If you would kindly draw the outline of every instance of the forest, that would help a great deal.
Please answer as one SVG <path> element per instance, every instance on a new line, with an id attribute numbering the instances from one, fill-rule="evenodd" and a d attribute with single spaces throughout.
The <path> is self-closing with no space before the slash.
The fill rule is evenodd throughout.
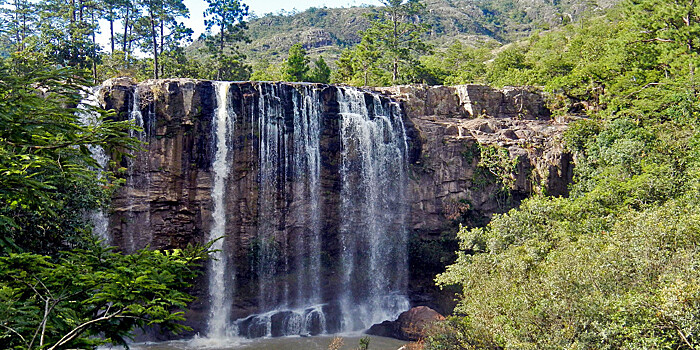
<path id="1" fill-rule="evenodd" d="M 112 77 L 130 76 L 137 80 L 177 77 L 225 80 L 282 80 L 372 86 L 407 84 L 487 84 L 495 86 L 532 85 L 544 90 L 553 114 L 577 116 L 562 140 L 576 161 L 575 176 L 568 198 L 535 194 L 515 209 L 493 217 L 487 227 L 461 227 L 457 259 L 435 278 L 438 285 L 460 287 L 458 306 L 448 320 L 433 327 L 416 346 L 428 349 L 700 349 L 700 98 L 695 70 L 700 66 L 700 9 L 695 1 L 627 0 L 605 9 L 599 8 L 510 42 L 477 44 L 459 41 L 436 47 L 425 38 L 430 27 L 419 20 L 427 8 L 419 0 L 386 0 L 368 15 L 370 26 L 358 34 L 359 43 L 343 49 L 337 60 L 311 59 L 303 44 L 292 45 L 282 65 L 248 61 L 239 48 L 247 42 L 247 6 L 237 0 L 208 0 L 206 32 L 192 49 L 192 32 L 183 22 L 189 12 L 180 0 L 31 1 L 12 0 L 2 7 L 0 94 L 0 344 L 9 349 L 91 348 L 104 343 L 125 344 L 134 329 L 158 324 L 164 329 L 182 332 L 183 311 L 193 298 L 187 292 L 208 254 L 208 245 L 176 250 L 143 250 L 129 256 L 99 244 L 84 213 L 107 207 L 124 169 L 112 163 L 111 171 L 98 171 L 89 147 L 96 146 L 127 156 L 142 147 L 130 136 L 134 123 L 114 120 L 113 113 L 94 108 L 98 120 L 85 126 L 77 121 L 84 88 Z M 110 42 L 105 50 L 96 41 L 99 20 L 107 20 Z"/>

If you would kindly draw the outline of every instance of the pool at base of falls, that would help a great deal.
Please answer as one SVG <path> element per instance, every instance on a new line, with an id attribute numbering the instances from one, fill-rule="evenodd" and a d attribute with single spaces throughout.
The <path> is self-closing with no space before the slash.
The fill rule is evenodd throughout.
<path id="1" fill-rule="evenodd" d="M 232 350 L 277 350 L 281 349 L 288 350 L 326 350 L 334 339 L 338 338 L 342 339 L 342 346 L 337 349 L 344 350 L 357 349 L 361 338 L 366 337 L 370 338 L 369 348 L 375 350 L 395 350 L 400 348 L 408 342 L 390 338 L 354 334 L 344 334 L 302 337 L 296 336 L 292 337 L 245 339 L 241 338 L 221 339 L 195 338 L 191 340 L 150 343 L 131 344 L 130 348 L 136 350 Z M 103 347 L 99 350 L 111 349 L 108 347 Z"/>

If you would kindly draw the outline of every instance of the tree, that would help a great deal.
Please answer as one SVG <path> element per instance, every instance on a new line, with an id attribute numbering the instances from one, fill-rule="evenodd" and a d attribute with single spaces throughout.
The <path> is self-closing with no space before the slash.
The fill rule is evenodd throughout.
<path id="1" fill-rule="evenodd" d="M 417 63 L 417 54 L 430 53 L 430 46 L 421 39 L 421 35 L 427 32 L 427 26 L 419 22 L 419 16 L 425 10 L 425 5 L 418 0 L 380 0 L 384 7 L 371 20 L 371 26 L 363 34 L 363 40 L 365 36 L 373 38 L 376 42 L 380 51 L 388 62 L 392 76 L 392 83 L 397 84 L 401 77 L 401 69 Z"/>
<path id="2" fill-rule="evenodd" d="M 309 59 L 306 52 L 301 43 L 297 43 L 289 49 L 289 55 L 284 64 L 284 80 L 288 81 L 299 82 L 307 80 L 307 74 L 309 70 Z"/>
<path id="3" fill-rule="evenodd" d="M 207 31 L 209 34 L 214 27 L 218 27 L 219 33 L 217 38 L 210 34 L 205 41 L 213 62 L 217 65 L 216 79 L 221 80 L 236 80 L 246 77 L 250 75 L 250 68 L 241 61 L 246 58 L 239 53 L 236 44 L 240 42 L 248 42 L 249 40 L 245 33 L 247 25 L 244 20 L 248 13 L 248 6 L 238 0 L 207 0 L 208 7 L 204 13 Z M 229 53 L 224 52 L 228 45 Z"/>
<path id="4" fill-rule="evenodd" d="M 465 45 L 458 41 L 456 41 L 443 52 L 436 52 L 434 55 L 421 57 L 421 62 L 426 68 L 437 84 L 455 85 L 473 83 L 483 83 L 482 79 L 486 73 L 485 65 L 483 62 L 487 61 L 489 56 L 489 50 L 485 48 L 476 49 Z"/>
<path id="5" fill-rule="evenodd" d="M 24 51 L 27 47 L 29 39 L 37 34 L 34 28 L 38 25 L 37 22 L 39 16 L 37 10 L 37 6 L 32 2 L 25 0 L 14 0 L 7 5 L 10 7 L 1 9 L 3 19 L 6 24 L 4 29 L 8 40 L 13 46 L 9 48 L 14 51 Z"/>
<path id="6" fill-rule="evenodd" d="M 5 348 L 24 349 L 42 349 L 89 348 L 106 343 L 126 345 L 126 340 L 136 326 L 142 328 L 152 325 L 160 325 L 161 329 L 177 332 L 190 329 L 178 323 L 183 320 L 184 310 L 193 297 L 181 290 L 191 287 L 191 280 L 199 274 L 201 261 L 207 257 L 207 249 L 191 247 L 183 250 L 166 251 L 142 250 L 130 255 L 118 254 L 94 241 L 88 248 L 64 252 L 59 259 L 28 253 L 0 256 L 0 340 Z"/>
<path id="7" fill-rule="evenodd" d="M 137 147 L 137 141 L 128 137 L 128 130 L 134 126 L 129 122 L 111 120 L 113 114 L 86 106 L 97 115 L 97 122 L 86 125 L 79 121 L 77 106 L 82 98 L 82 87 L 88 83 L 80 76 L 81 71 L 66 68 L 58 69 L 50 67 L 46 60 L 36 60 L 28 52 L 0 62 L 0 98 L 4 101 L 0 106 L 0 166 L 0 253 L 12 251 L 28 251 L 49 254 L 78 245 L 89 226 L 84 214 L 105 204 L 114 185 L 107 182 L 109 173 L 99 176 L 88 145 L 96 145 L 115 152 L 133 150 Z"/>
<path id="8" fill-rule="evenodd" d="M 114 28 L 114 24 L 119 18 L 120 14 L 126 14 L 128 17 L 128 12 L 123 10 L 130 5 L 130 1 L 126 0 L 105 0 L 102 4 L 102 18 L 108 21 L 109 25 L 110 43 L 110 54 L 115 52 L 116 37 Z"/>
<path id="9" fill-rule="evenodd" d="M 372 85 L 388 85 L 391 77 L 387 77 L 387 71 L 381 68 L 381 62 L 382 55 L 378 45 L 373 36 L 369 33 L 365 33 L 362 38 L 361 42 L 353 48 L 344 50 L 337 62 L 338 68 L 334 79 L 339 82 L 355 85 L 369 86 Z"/>
<path id="10" fill-rule="evenodd" d="M 72 1 L 67 4 L 60 0 L 44 0 L 38 4 L 40 17 L 38 24 L 39 39 L 36 49 L 42 52 L 55 63 L 65 66 L 70 66 L 84 68 L 92 68 L 93 72 L 98 61 L 100 48 L 96 41 L 95 33 L 98 27 L 98 7 L 96 1 Z"/>
<path id="11" fill-rule="evenodd" d="M 134 24 L 138 21 L 141 16 L 140 8 L 135 5 L 135 0 L 125 0 L 124 5 L 121 9 L 122 26 L 124 31 L 120 40 L 125 61 L 128 65 L 132 44 L 136 39 L 134 33 Z"/>
<path id="12" fill-rule="evenodd" d="M 260 59 L 253 67 L 253 71 L 250 77 L 251 80 L 258 81 L 276 81 L 283 80 L 282 75 L 282 65 L 272 65 L 269 61 L 265 59 Z"/>
<path id="13" fill-rule="evenodd" d="M 179 29 L 183 27 L 176 19 L 180 17 L 188 18 L 189 12 L 187 8 L 181 0 L 141 0 L 140 6 L 144 9 L 145 17 L 140 18 L 140 25 L 138 25 L 141 31 L 149 40 L 142 42 L 143 48 L 151 51 L 153 58 L 154 78 L 158 79 L 162 75 L 163 69 L 160 65 L 159 56 L 163 54 L 165 49 L 166 36 L 174 33 L 177 35 Z"/>
<path id="14" fill-rule="evenodd" d="M 322 83 L 326 84 L 330 83 L 331 70 L 321 55 L 317 60 L 314 60 L 314 67 L 311 71 L 309 78 L 310 82 Z"/>
<path id="15" fill-rule="evenodd" d="M 159 324 L 164 330 L 177 332 L 188 328 L 177 323 L 183 320 L 183 310 L 193 297 L 182 291 L 191 287 L 191 280 L 202 271 L 198 264 L 207 256 L 208 246 L 169 251 L 140 251 L 132 255 L 122 255 L 104 247 L 91 237 L 89 224 L 85 214 L 105 205 L 115 184 L 108 168 L 100 170 L 88 146 L 99 146 L 116 155 L 138 148 L 138 141 L 128 137 L 128 131 L 134 127 L 132 122 L 114 120 L 115 115 L 95 107 L 78 106 L 85 93 L 86 72 L 69 67 L 55 68 L 38 53 L 19 52 L 0 63 L 0 125 L 0 218 L 0 344 L 10 349 L 45 349 L 90 348 L 106 342 L 124 345 L 134 328 Z M 79 114 L 90 113 L 94 120 L 80 119 Z"/>

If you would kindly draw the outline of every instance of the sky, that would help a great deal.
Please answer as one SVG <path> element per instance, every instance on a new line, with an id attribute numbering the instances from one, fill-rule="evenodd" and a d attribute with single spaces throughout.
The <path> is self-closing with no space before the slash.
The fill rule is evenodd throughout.
<path id="1" fill-rule="evenodd" d="M 327 7 L 331 8 L 356 6 L 365 5 L 380 5 L 379 0 L 305 0 L 301 1 L 279 0 L 243 0 L 242 2 L 248 5 L 251 12 L 258 16 L 262 16 L 268 13 L 277 13 L 283 10 L 288 12 L 294 10 L 302 11 L 312 7 Z M 203 13 L 207 6 L 206 0 L 183 0 L 183 3 L 188 7 L 190 14 L 190 19 L 184 19 L 184 24 L 194 31 L 193 39 L 197 39 L 205 30 Z M 108 25 L 106 21 L 101 21 L 102 33 L 98 36 L 97 40 L 104 48 L 108 48 L 109 38 Z"/>

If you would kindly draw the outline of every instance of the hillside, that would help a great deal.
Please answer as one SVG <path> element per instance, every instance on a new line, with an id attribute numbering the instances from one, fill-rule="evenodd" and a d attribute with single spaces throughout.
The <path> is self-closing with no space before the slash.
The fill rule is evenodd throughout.
<path id="1" fill-rule="evenodd" d="M 578 0 L 555 1 L 537 0 L 426 0 L 426 15 L 418 19 L 430 25 L 431 29 L 426 39 L 438 49 L 445 47 L 457 40 L 472 46 L 497 46 L 526 37 L 535 31 L 552 28 L 576 19 L 587 13 L 612 6 L 617 0 L 605 0 L 597 3 Z M 343 48 L 349 47 L 359 42 L 358 32 L 368 27 L 368 22 L 364 15 L 373 11 L 374 7 L 353 7 L 349 8 L 311 8 L 305 11 L 289 15 L 270 14 L 250 20 L 248 33 L 252 42 L 241 47 L 252 63 L 265 59 L 274 62 L 284 60 L 288 50 L 294 43 L 301 42 L 313 57 L 322 54 L 334 60 Z"/>

